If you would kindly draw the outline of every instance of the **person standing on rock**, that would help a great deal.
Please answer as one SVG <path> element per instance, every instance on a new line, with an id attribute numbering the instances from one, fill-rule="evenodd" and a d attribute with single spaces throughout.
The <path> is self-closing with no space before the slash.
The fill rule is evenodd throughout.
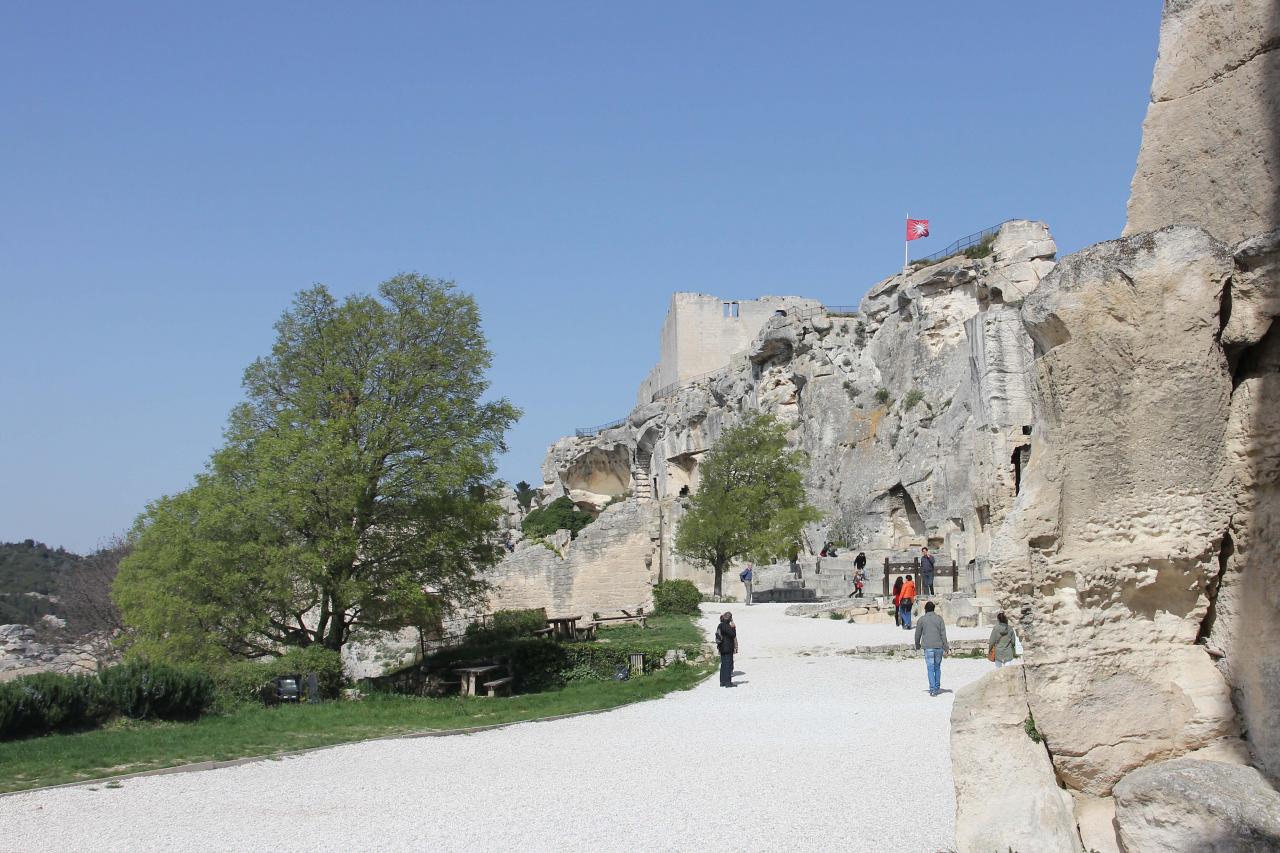
<path id="1" fill-rule="evenodd" d="M 753 589 L 752 587 L 753 577 L 753 564 L 749 562 L 740 575 L 740 580 L 744 583 L 745 593 L 744 601 L 746 606 L 752 606 Z"/>
<path id="2" fill-rule="evenodd" d="M 941 691 L 940 678 L 942 658 L 949 653 L 949 649 L 944 620 L 935 610 L 935 603 L 930 601 L 925 604 L 925 612 L 919 620 L 915 628 L 914 641 L 915 648 L 919 650 L 923 648 L 926 665 L 930 696 L 937 696 Z"/>
<path id="3" fill-rule="evenodd" d="M 921 547 L 922 555 L 920 563 L 921 567 L 922 583 L 921 595 L 934 595 L 934 580 L 936 568 L 935 558 L 929 553 L 928 547 Z"/>
<path id="4" fill-rule="evenodd" d="M 901 627 L 901 615 L 900 611 L 901 591 L 904 584 L 904 578 L 900 576 L 895 580 L 893 588 L 893 610 L 895 625 Z"/>
<path id="5" fill-rule="evenodd" d="M 726 612 L 721 615 L 719 624 L 715 633 L 716 646 L 721 658 L 720 681 L 720 687 L 734 687 L 732 680 L 734 654 L 738 651 L 736 628 L 733 623 L 731 612 Z"/>
<path id="6" fill-rule="evenodd" d="M 900 592 L 899 608 L 901 615 L 901 622 L 904 629 L 910 630 L 912 626 L 912 609 L 916 595 L 916 586 L 913 575 L 908 574 Z"/>
<path id="7" fill-rule="evenodd" d="M 1005 664 L 1013 660 L 1016 655 L 1016 640 L 1014 631 L 1008 623 L 1007 615 L 1001 611 L 997 616 L 997 625 L 993 627 L 989 640 L 989 647 L 988 658 L 995 663 L 996 668 L 1000 668 Z"/>

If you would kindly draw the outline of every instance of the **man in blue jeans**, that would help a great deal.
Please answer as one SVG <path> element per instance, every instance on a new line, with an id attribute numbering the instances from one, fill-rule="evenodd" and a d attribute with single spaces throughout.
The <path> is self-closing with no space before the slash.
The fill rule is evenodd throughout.
<path id="1" fill-rule="evenodd" d="M 940 615 L 935 612 L 934 602 L 930 601 L 925 604 L 925 612 L 917 622 L 914 637 L 916 650 L 923 648 L 927 671 L 930 697 L 941 694 L 940 677 L 942 657 L 950 652 L 944 622 Z"/>

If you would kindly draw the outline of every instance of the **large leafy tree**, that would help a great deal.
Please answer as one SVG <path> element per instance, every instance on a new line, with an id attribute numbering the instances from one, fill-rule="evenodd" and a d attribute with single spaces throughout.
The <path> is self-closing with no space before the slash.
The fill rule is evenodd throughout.
<path id="1" fill-rule="evenodd" d="M 807 503 L 802 479 L 808 461 L 803 451 L 787 449 L 786 426 L 771 416 L 749 415 L 739 424 L 723 431 L 700 465 L 700 484 L 677 531 L 675 547 L 678 554 L 714 569 L 714 593 L 721 596 L 723 571 L 735 560 L 746 558 L 766 563 L 796 552 L 804 525 L 822 517 L 818 510 Z"/>
<path id="2" fill-rule="evenodd" d="M 449 283 L 403 274 L 380 285 L 378 297 L 358 294 L 339 302 L 321 285 L 300 293 L 276 325 L 277 339 L 270 355 L 254 362 L 243 375 L 247 400 L 231 411 L 224 444 L 189 490 L 151 503 L 133 529 L 133 552 L 121 565 L 113 593 L 144 650 L 171 656 L 263 655 L 285 646 L 321 645 L 339 651 L 356 631 L 427 627 L 451 608 L 475 601 L 485 587 L 478 573 L 499 557 L 493 459 L 518 411 L 505 400 L 483 401 L 490 359 L 473 299 Z"/>

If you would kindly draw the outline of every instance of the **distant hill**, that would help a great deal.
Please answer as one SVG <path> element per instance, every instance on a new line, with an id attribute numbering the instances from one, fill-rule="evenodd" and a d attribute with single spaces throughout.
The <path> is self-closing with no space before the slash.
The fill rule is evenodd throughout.
<path id="1" fill-rule="evenodd" d="M 42 543 L 29 539 L 22 542 L 0 543 L 0 624 L 31 624 L 45 614 L 56 611 L 54 604 L 46 597 L 54 593 L 61 573 L 74 567 L 83 558 L 62 548 L 51 548 Z"/>

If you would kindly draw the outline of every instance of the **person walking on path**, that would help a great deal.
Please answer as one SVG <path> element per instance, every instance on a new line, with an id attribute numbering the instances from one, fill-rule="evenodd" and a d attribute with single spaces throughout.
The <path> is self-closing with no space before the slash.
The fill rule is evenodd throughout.
<path id="1" fill-rule="evenodd" d="M 989 647 L 988 658 L 995 663 L 996 668 L 1000 668 L 1005 664 L 1013 660 L 1016 655 L 1016 636 L 1004 612 L 999 612 L 997 616 L 997 625 L 993 627 L 989 640 Z"/>
<path id="2" fill-rule="evenodd" d="M 895 622 L 895 626 L 901 626 L 901 616 L 900 611 L 901 591 L 904 584 L 904 578 L 900 576 L 895 581 L 893 588 L 893 610 Z"/>
<path id="3" fill-rule="evenodd" d="M 935 603 L 930 601 L 925 604 L 925 612 L 917 623 L 914 636 L 914 645 L 917 650 L 923 648 L 926 665 L 930 696 L 936 696 L 941 693 L 940 676 L 942 658 L 949 653 L 949 647 L 944 620 L 935 610 Z"/>
<path id="4" fill-rule="evenodd" d="M 752 587 L 753 577 L 753 563 L 748 563 L 746 567 L 740 574 L 740 579 L 743 583 L 745 588 L 745 595 L 744 600 L 746 606 L 751 606 L 753 602 L 753 591 Z"/>
<path id="5" fill-rule="evenodd" d="M 865 572 L 860 567 L 855 570 L 853 579 L 854 585 L 854 591 L 850 593 L 849 597 L 853 597 L 862 598 L 866 579 Z"/>
<path id="6" fill-rule="evenodd" d="M 901 614 L 902 627 L 906 630 L 910 630 L 912 626 L 912 609 L 916 595 L 916 586 L 913 575 L 908 574 L 901 590 L 899 607 Z"/>
<path id="7" fill-rule="evenodd" d="M 921 595 L 934 595 L 934 582 L 936 567 L 935 559 L 929 552 L 928 547 L 921 547 L 922 555 L 920 563 L 921 567 L 922 582 Z"/>
<path id="8" fill-rule="evenodd" d="M 734 687 L 732 680 L 734 655 L 738 650 L 736 628 L 733 623 L 731 612 L 725 612 L 721 616 L 715 635 L 716 646 L 721 658 L 720 681 L 720 687 Z"/>

